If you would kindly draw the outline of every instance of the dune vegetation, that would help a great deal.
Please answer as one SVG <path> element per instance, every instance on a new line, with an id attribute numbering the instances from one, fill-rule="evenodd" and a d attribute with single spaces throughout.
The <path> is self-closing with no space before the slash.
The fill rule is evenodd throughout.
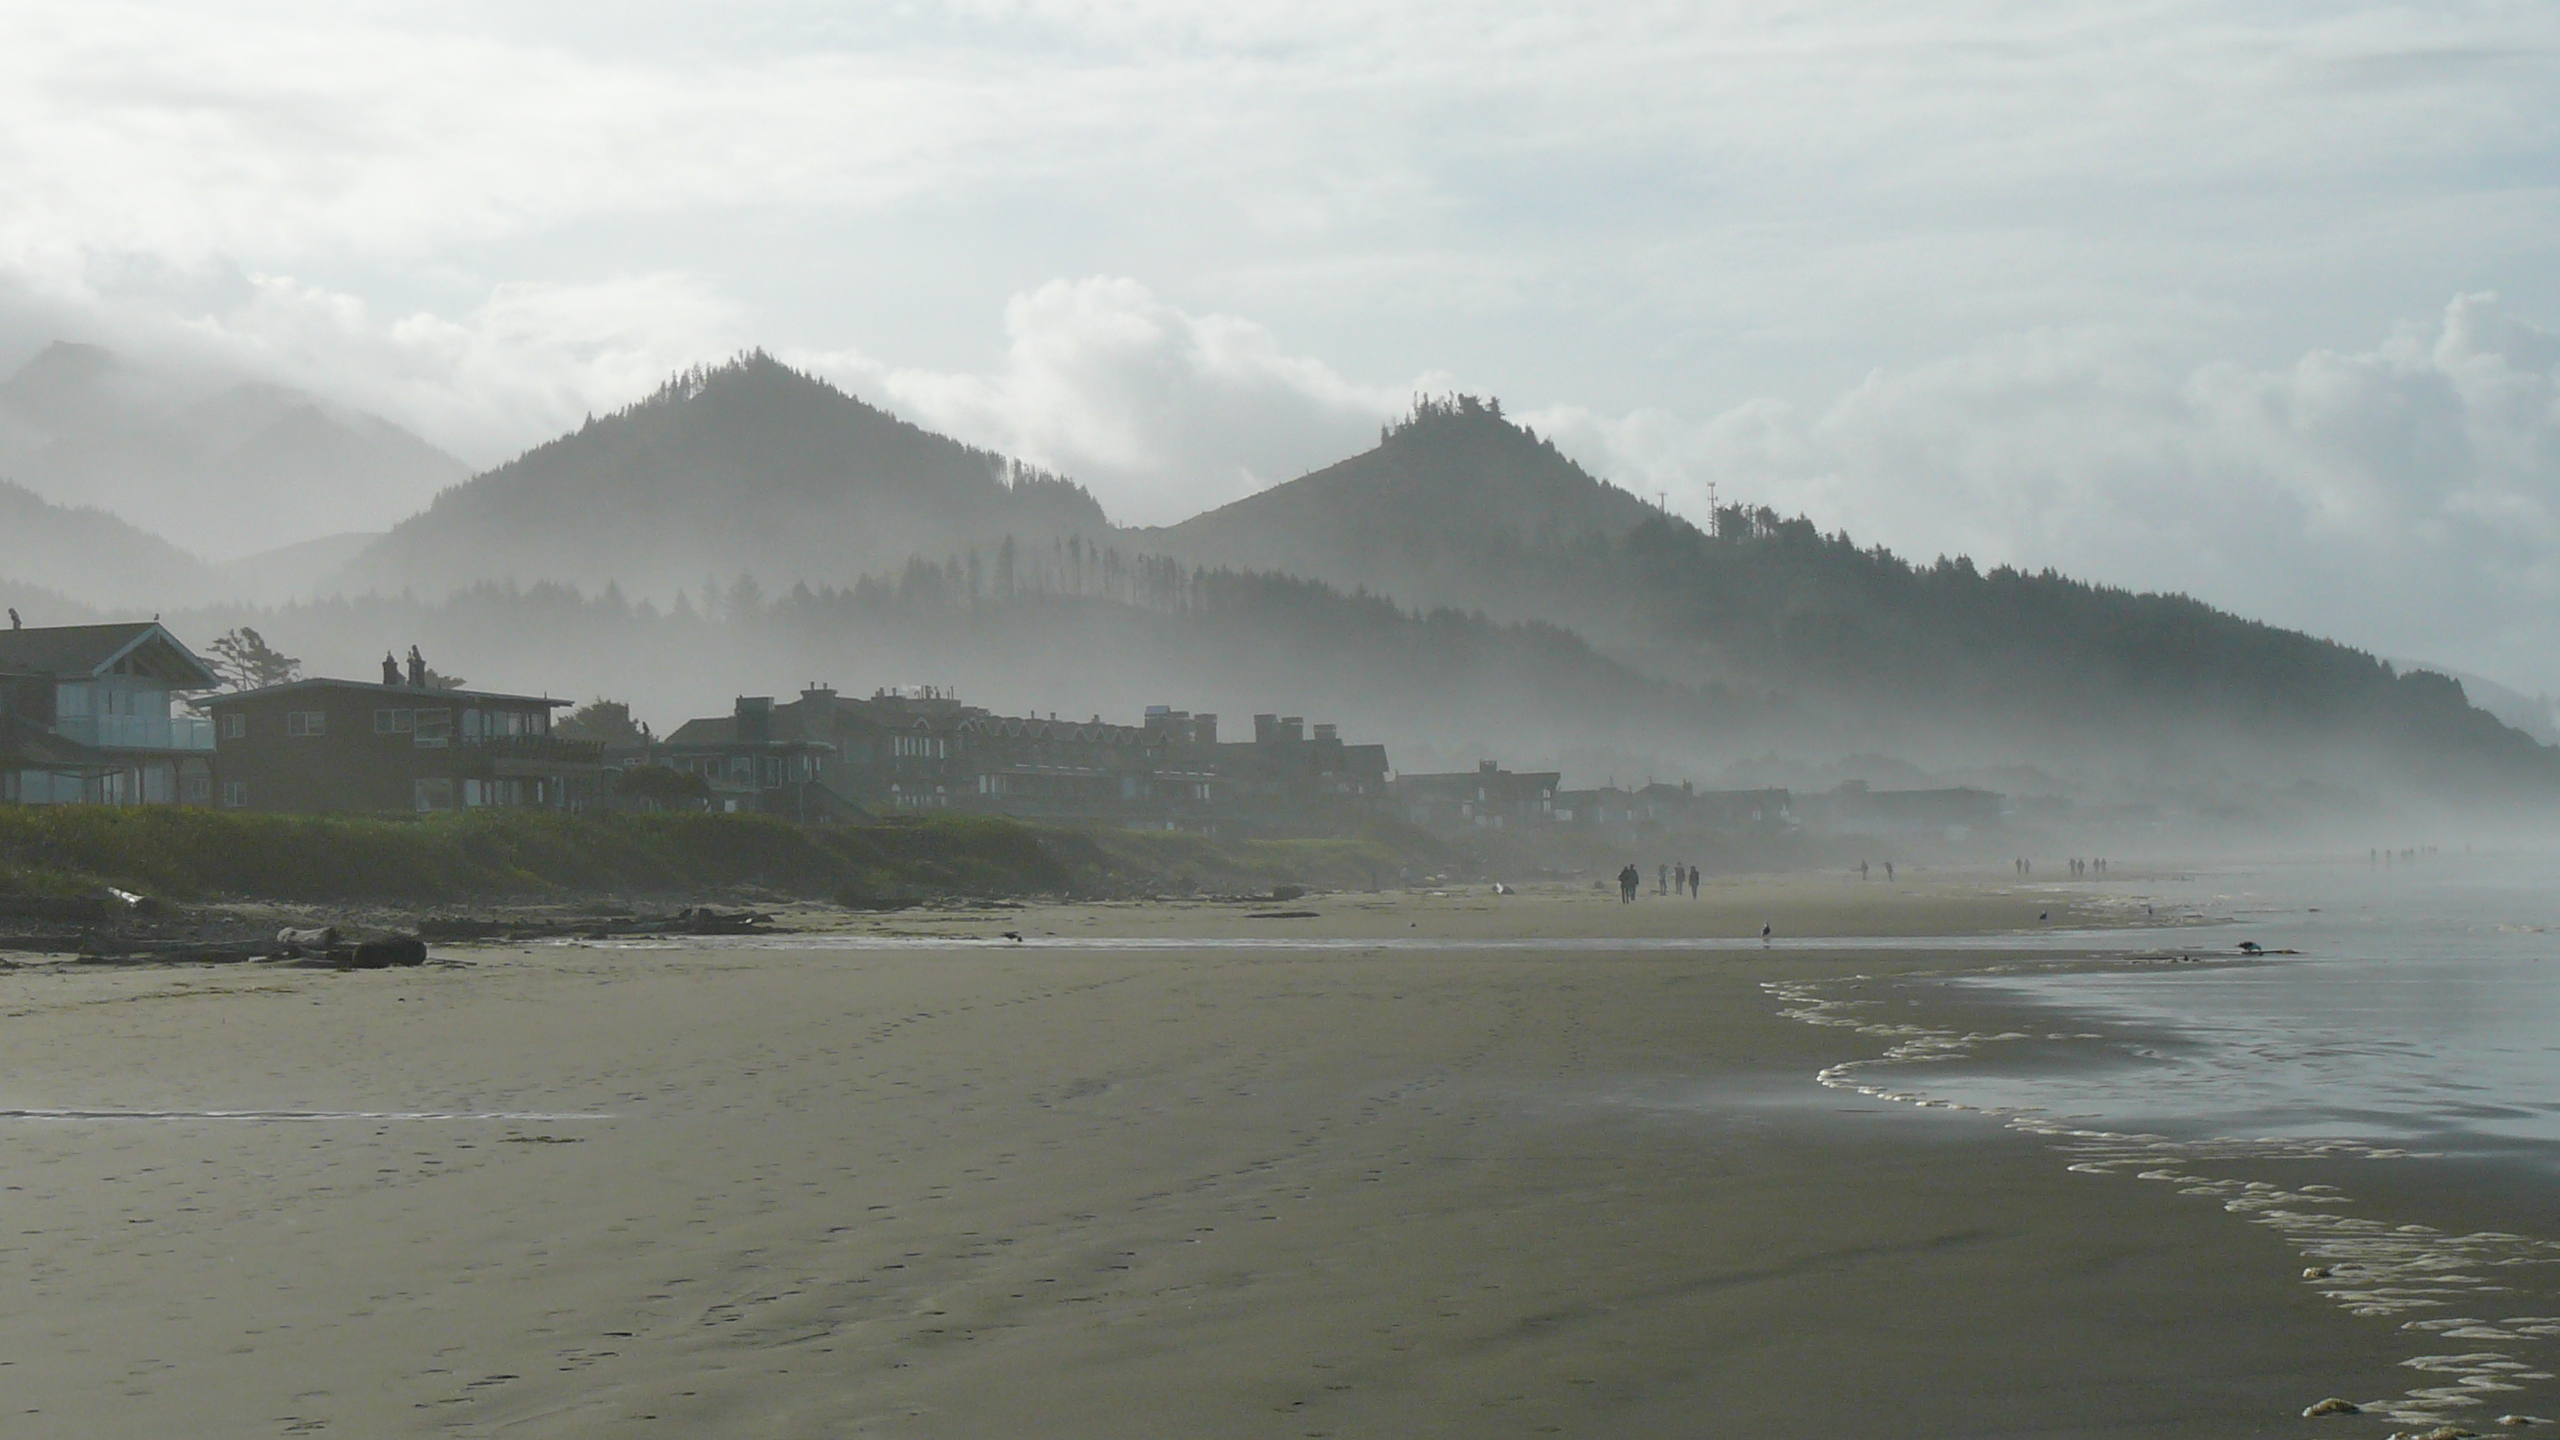
<path id="1" fill-rule="evenodd" d="M 561 814 L 537 811 L 476 811 L 421 817 L 239 814 L 186 808 L 69 806 L 0 808 L 0 895 L 98 895 L 108 886 L 174 901 L 251 900 L 390 903 L 521 902 L 606 896 L 704 896 L 749 889 L 797 899 L 889 906 L 949 896 L 1063 895 L 1085 897 L 1363 885 L 1413 862 L 1420 837 L 1389 833 L 1367 838 L 1221 841 L 1195 835 L 1043 827 L 995 818 L 952 816 L 860 826 L 800 826 L 765 817 L 703 814 Z"/>

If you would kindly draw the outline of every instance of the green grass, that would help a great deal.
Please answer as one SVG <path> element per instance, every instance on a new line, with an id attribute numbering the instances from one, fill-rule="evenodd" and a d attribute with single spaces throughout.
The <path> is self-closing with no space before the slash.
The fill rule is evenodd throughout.
<path id="1" fill-rule="evenodd" d="M 704 894 L 745 887 L 860 904 L 893 904 L 935 897 L 1046 894 L 1101 896 L 1179 891 L 1260 889 L 1283 882 L 1329 887 L 1394 877 L 1407 837 L 1216 842 L 1194 835 L 1040 827 L 985 817 L 949 817 L 871 826 L 805 827 L 762 817 L 719 815 L 566 815 L 535 811 L 477 811 L 422 817 L 251 815 L 191 808 L 0 807 L 0 894 L 94 895 L 107 885 L 174 900 L 361 901 L 402 904 L 551 899 L 607 894 Z"/>

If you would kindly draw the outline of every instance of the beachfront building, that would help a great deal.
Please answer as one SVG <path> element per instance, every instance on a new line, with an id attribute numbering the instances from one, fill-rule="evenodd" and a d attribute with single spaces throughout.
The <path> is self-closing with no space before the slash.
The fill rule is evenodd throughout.
<path id="1" fill-rule="evenodd" d="M 0 804 L 207 804 L 213 799 L 213 740 L 210 723 L 177 710 L 186 694 L 212 689 L 220 682 L 210 669 L 168 630 L 155 621 L 59 627 L 18 627 L 0 630 Z"/>
<path id="2" fill-rule="evenodd" d="M 1475 771 L 1400 775 L 1391 784 L 1395 809 L 1411 824 L 1429 829 L 1498 829 L 1555 823 L 1560 774 L 1556 772 L 1512 772 L 1501 769 L 1495 760 L 1483 760 Z"/>
<path id="3" fill-rule="evenodd" d="M 215 800 L 220 807 L 234 810 L 428 812 L 491 807 L 583 808 L 593 796 L 601 770 L 602 744 L 552 735 L 552 712 L 569 701 L 435 686 L 414 654 L 406 677 L 387 661 L 381 683 L 314 678 L 217 696 L 206 704 L 213 716 Z"/>
<path id="4" fill-rule="evenodd" d="M 826 820 L 860 810 L 885 815 L 955 811 L 1164 829 L 1290 830 L 1326 826 L 1372 810 L 1384 793 L 1387 765 L 1384 747 L 1345 745 L 1330 724 L 1308 728 L 1296 717 L 1259 716 L 1252 742 L 1220 743 L 1216 715 L 1149 706 L 1139 726 L 1037 715 L 1000 715 L 940 689 L 883 690 L 861 700 L 813 684 L 792 701 L 739 696 L 730 715 L 695 719 L 619 763 L 663 766 L 702 778 L 716 807 Z"/>

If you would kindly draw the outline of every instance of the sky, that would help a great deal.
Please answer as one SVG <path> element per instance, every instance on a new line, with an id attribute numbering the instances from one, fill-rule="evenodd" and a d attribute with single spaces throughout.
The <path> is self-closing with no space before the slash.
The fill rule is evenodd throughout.
<path id="1" fill-rule="evenodd" d="M 1701 517 L 1712 489 L 1926 559 L 1945 553 L 2198 596 L 2247 614 L 2545 691 L 2560 681 L 2560 7 L 2538 3 L 1860 3 L 1106 4 L 1043 0 L 871 4 L 0 4 L 0 368 L 59 338 L 239 369 L 386 415 L 480 466 L 647 392 L 673 370 L 757 345 L 923 423 L 1078 477 L 1123 521 L 1166 522 L 1341 458 L 1422 390 L 1491 393 L 1598 473 Z M 383 525 L 425 497 L 381 495 Z"/>

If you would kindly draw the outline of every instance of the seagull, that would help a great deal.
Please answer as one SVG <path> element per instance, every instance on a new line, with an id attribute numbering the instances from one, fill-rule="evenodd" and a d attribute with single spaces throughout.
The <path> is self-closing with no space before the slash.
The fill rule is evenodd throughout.
<path id="1" fill-rule="evenodd" d="M 2039 922 L 2049 920 L 2049 911 L 2040 911 L 2039 916 Z"/>
<path id="2" fill-rule="evenodd" d="M 1002 937 L 1009 941 L 1018 943 L 1022 941 L 1023 937 L 1019 932 L 1013 931 L 1002 932 Z"/>
<path id="3" fill-rule="evenodd" d="M 2243 953 L 2253 955 L 2262 953 L 2262 946 L 2256 941 L 2244 941 L 2239 943 L 2238 947 Z"/>
<path id="4" fill-rule="evenodd" d="M 1773 928 L 1771 924 L 1765 922 L 1760 933 L 1765 943 L 1770 938 L 1773 932 Z"/>

